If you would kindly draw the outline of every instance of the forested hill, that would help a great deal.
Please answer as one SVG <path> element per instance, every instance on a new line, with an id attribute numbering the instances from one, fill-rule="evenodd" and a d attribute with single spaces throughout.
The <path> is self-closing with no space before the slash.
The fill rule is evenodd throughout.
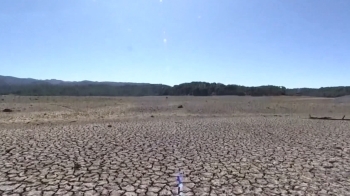
<path id="1" fill-rule="evenodd" d="M 277 96 L 281 95 L 300 96 L 336 97 L 347 95 L 350 95 L 350 87 L 330 87 L 315 89 L 308 88 L 298 89 L 286 89 L 285 87 L 268 85 L 268 86 L 249 87 L 236 85 L 226 85 L 218 83 L 195 82 L 179 84 L 180 85 L 170 86 L 159 84 L 134 84 L 124 83 L 126 84 L 113 85 L 106 83 L 95 83 L 81 84 L 81 83 L 74 85 L 70 83 L 66 84 L 35 83 L 23 84 L 8 84 L 0 82 L 0 95 L 4 95 L 11 94 L 29 96 L 165 96 L 170 95 L 174 96 L 185 95 L 201 96 L 222 95 L 234 95 L 243 96 L 247 95 L 252 96 Z"/>

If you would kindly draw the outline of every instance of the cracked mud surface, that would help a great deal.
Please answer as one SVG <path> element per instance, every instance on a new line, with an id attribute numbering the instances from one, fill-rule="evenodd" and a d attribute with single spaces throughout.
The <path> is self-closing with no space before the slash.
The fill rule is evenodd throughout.
<path id="1" fill-rule="evenodd" d="M 173 195 L 350 195 L 350 122 L 308 120 L 296 117 L 282 117 L 255 115 L 236 117 L 200 115 L 194 116 L 155 116 L 155 118 L 126 119 L 106 122 L 47 124 L 36 126 L 29 125 L 18 128 L 19 126 L 0 128 L 0 195 Z M 182 188 L 179 194 L 177 178 L 182 173 Z"/>

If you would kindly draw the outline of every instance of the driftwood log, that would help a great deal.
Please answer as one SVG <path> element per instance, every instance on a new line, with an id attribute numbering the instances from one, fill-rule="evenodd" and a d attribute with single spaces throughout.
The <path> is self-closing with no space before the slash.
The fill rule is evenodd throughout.
<path id="1" fill-rule="evenodd" d="M 350 119 L 345 119 L 345 114 L 341 119 L 339 118 L 325 117 L 317 117 L 311 116 L 309 113 L 309 119 L 313 119 L 324 120 L 337 120 L 350 121 Z"/>

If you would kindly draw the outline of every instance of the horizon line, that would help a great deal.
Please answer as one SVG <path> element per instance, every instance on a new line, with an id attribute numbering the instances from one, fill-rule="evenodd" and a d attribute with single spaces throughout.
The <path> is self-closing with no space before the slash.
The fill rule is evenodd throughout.
<path id="1" fill-rule="evenodd" d="M 350 87 L 350 86 L 343 86 L 345 85 L 335 86 L 307 87 L 292 87 L 292 88 L 281 85 L 268 84 L 251 86 L 238 84 L 227 84 L 219 82 L 214 82 L 198 81 L 184 82 L 176 84 L 171 85 L 169 84 L 159 83 L 139 82 L 129 82 L 123 81 L 125 82 L 117 81 L 97 81 L 85 79 L 83 80 L 65 80 L 52 78 L 50 79 L 39 79 L 28 77 L 20 77 L 4 75 L 0 75 L 0 76 L 5 77 L 10 77 L 18 79 L 27 79 L 43 81 L 57 80 L 58 81 L 75 83 L 82 82 L 87 82 L 106 83 L 122 83 L 141 84 L 161 85 L 163 85 L 173 87 L 177 85 L 192 83 L 196 82 L 207 83 L 211 84 L 214 83 L 218 84 L 222 84 L 226 86 L 229 85 L 233 85 L 247 87 L 252 87 L 271 86 L 275 86 L 284 87 L 287 89 L 318 89 L 323 88 L 342 87 Z"/>

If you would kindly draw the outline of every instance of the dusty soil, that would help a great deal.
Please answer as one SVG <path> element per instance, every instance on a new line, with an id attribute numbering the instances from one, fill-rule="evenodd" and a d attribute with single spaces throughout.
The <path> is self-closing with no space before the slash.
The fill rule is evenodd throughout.
<path id="1" fill-rule="evenodd" d="M 318 99 L 303 97 L 236 97 L 232 96 L 212 97 L 44 97 L 0 96 L 0 111 L 10 108 L 13 112 L 0 112 L 0 195 L 187 195 L 350 195 L 350 121 L 309 120 L 308 115 L 339 117 L 346 115 L 350 116 L 350 103 L 333 101 L 335 99 Z"/>

